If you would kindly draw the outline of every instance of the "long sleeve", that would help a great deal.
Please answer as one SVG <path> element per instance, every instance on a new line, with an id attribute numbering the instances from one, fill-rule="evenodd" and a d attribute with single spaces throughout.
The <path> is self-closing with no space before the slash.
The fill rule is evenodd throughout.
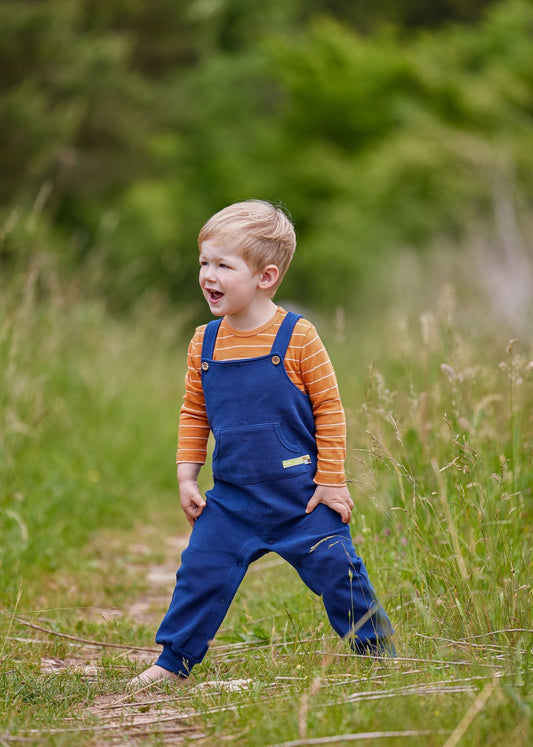
<path id="1" fill-rule="evenodd" d="M 302 380 L 311 399 L 315 421 L 318 456 L 318 466 L 314 481 L 320 485 L 337 486 L 345 484 L 344 464 L 346 456 L 346 427 L 345 416 L 338 388 L 336 375 L 326 350 L 313 326 L 310 325 L 301 349 L 301 357 L 300 361 Z"/>
<path id="2" fill-rule="evenodd" d="M 175 462 L 191 462 L 204 464 L 207 456 L 207 443 L 210 430 L 207 417 L 201 379 L 201 351 L 204 326 L 197 329 L 189 345 L 187 359 L 187 371 L 185 377 L 185 390 L 184 399 L 180 412 L 178 439 L 178 448 Z"/>

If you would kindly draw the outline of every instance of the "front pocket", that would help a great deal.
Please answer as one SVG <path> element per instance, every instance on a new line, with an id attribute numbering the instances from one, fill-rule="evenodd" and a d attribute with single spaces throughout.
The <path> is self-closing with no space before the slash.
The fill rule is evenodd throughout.
<path id="1" fill-rule="evenodd" d="M 282 479 L 304 473 L 314 474 L 313 458 L 305 447 L 291 443 L 283 432 L 281 424 L 272 423 L 226 429 L 221 429 L 215 432 L 216 445 L 213 455 L 213 474 L 216 479 L 235 484 L 249 484 Z"/>

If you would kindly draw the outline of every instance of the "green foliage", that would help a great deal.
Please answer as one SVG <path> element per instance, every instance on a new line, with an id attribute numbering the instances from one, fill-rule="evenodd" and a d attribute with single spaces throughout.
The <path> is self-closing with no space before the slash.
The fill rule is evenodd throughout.
<path id="1" fill-rule="evenodd" d="M 50 206 L 56 212 L 85 195 L 104 191 L 116 182 L 131 178 L 142 159 L 142 140 L 149 117 L 150 98 L 146 85 L 129 67 L 131 44 L 127 36 L 110 29 L 96 36 L 84 28 L 81 4 L 47 0 L 42 3 L 0 3 L 0 62 L 3 72 L 1 84 L 2 114 L 0 121 L 0 200 L 5 205 L 16 205 L 21 201 L 32 200 L 44 181 L 53 183 L 53 198 Z M 146 111 L 144 117 L 138 117 L 141 107 Z"/>
<path id="2" fill-rule="evenodd" d="M 370 5 L 364 0 L 331 0 L 327 3 L 315 2 L 311 3 L 319 10 L 332 12 L 337 18 L 365 32 L 373 32 L 377 27 L 387 24 L 394 24 L 406 28 L 415 28 L 419 27 L 430 28 L 438 27 L 451 21 L 471 22 L 479 19 L 490 5 L 492 0 L 437 0 L 431 3 L 422 3 L 417 0 L 402 0 L 398 2 L 394 0 L 376 0 Z"/>
<path id="3" fill-rule="evenodd" d="M 440 236 L 458 240 L 475 225 L 492 226 L 497 192 L 504 191 L 525 215 L 532 196 L 532 4 L 525 2 L 432 4 L 425 21 L 410 3 L 376 3 L 362 21 L 360 4 L 269 0 L 261 6 L 234 0 L 212 3 L 118 2 L 46 0 L 40 3 L 0 3 L 0 99 L 0 209 L 8 225 L 18 212 L 28 212 L 40 194 L 57 249 L 72 267 L 105 259 L 107 271 L 98 278 L 102 292 L 113 305 L 126 306 L 155 286 L 183 305 L 195 305 L 196 235 L 208 215 L 235 199 L 257 196 L 285 204 L 295 219 L 301 245 L 284 296 L 325 308 L 353 305 L 364 284 L 374 282 L 374 269 L 405 245 L 424 252 Z M 11 259 L 21 250 L 5 231 L 0 247 L 0 256 Z M 476 20 L 470 24 L 438 25 L 441 19 Z"/>

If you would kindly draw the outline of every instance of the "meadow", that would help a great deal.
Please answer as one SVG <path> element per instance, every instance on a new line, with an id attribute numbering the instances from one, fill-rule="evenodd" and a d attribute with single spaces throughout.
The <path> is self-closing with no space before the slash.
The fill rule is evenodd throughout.
<path id="1" fill-rule="evenodd" d="M 0 530 L 0 745 L 164 745 L 171 744 L 291 746 L 324 744 L 527 745 L 532 737 L 532 694 L 533 350 L 525 326 L 520 335 L 471 294 L 466 296 L 469 273 L 456 272 L 456 284 L 425 272 L 422 284 L 404 285 L 373 301 L 368 296 L 365 315 L 313 316 L 336 367 L 349 425 L 348 475 L 356 506 L 352 522 L 354 540 L 395 626 L 398 658 L 378 661 L 352 656 L 332 633 L 320 603 L 277 556 L 270 555 L 253 565 L 205 661 L 196 668 L 188 686 L 164 685 L 130 694 L 125 682 L 156 657 L 153 636 L 172 589 L 172 577 L 189 528 L 180 513 L 174 466 L 175 436 L 188 338 L 197 320 L 154 293 L 146 293 L 127 315 L 112 314 L 103 301 L 86 291 L 84 274 L 63 276 L 50 256 L 38 252 L 2 282 L 0 293 Z"/>

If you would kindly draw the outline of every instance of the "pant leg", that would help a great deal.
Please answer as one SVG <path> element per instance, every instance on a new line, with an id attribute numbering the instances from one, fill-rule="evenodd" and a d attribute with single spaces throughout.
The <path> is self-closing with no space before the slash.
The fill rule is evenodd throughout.
<path id="1" fill-rule="evenodd" d="M 348 639 L 352 648 L 357 652 L 384 650 L 394 654 L 394 648 L 389 640 L 394 631 L 390 621 L 378 600 L 362 559 L 355 552 L 349 529 L 334 511 L 320 504 L 312 513 L 305 516 L 293 528 L 289 544 L 276 550 L 292 564 L 308 587 L 322 598 L 330 623 L 339 636 Z"/>
<path id="2" fill-rule="evenodd" d="M 223 511 L 211 500 L 195 524 L 187 549 L 183 552 L 181 564 L 176 576 L 176 584 L 169 608 L 156 635 L 156 642 L 163 646 L 163 650 L 157 662 L 160 666 L 187 677 L 192 667 L 203 659 L 211 641 L 214 637 L 245 574 L 252 554 L 245 532 L 229 522 Z"/>

